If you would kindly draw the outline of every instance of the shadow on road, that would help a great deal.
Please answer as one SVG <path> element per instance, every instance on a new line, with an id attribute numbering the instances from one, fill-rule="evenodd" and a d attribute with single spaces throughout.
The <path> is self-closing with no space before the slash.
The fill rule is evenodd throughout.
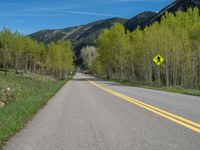
<path id="1" fill-rule="evenodd" d="M 110 86 L 126 86 L 118 83 L 110 82 L 106 82 L 105 80 L 104 84 L 106 84 Z"/>
<path id="2" fill-rule="evenodd" d="M 74 81 L 89 81 L 87 80 L 92 81 L 102 81 L 102 80 L 95 78 L 75 78 L 71 80 Z"/>
<path id="3" fill-rule="evenodd" d="M 86 77 L 88 78 L 75 78 L 71 80 L 74 81 L 101 81 L 101 83 L 102 83 L 109 86 L 124 86 L 124 85 L 117 83 L 103 80 L 96 78 L 90 77 Z"/>

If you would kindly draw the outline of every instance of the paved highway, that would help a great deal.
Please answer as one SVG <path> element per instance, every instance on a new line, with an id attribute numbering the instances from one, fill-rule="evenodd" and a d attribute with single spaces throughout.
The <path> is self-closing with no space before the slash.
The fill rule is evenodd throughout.
<path id="1" fill-rule="evenodd" d="M 191 96 L 159 91 L 133 87 L 126 86 L 111 82 L 97 80 L 91 76 L 85 76 L 81 73 L 77 73 L 72 81 L 67 83 L 31 121 L 28 123 L 26 128 L 12 138 L 5 147 L 5 150 L 200 150 L 200 97 Z"/>

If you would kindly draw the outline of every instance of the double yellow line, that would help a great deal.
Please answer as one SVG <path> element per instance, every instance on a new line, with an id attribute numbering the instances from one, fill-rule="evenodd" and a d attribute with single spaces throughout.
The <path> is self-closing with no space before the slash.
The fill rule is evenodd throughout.
<path id="1" fill-rule="evenodd" d="M 141 107 L 154 113 L 165 118 L 174 122 L 178 124 L 188 128 L 198 133 L 200 133 L 200 124 L 187 119 L 182 117 L 169 112 L 154 106 L 148 104 L 135 99 L 122 94 L 107 88 L 96 83 L 92 81 L 89 81 L 91 84 L 111 94 L 116 96 L 122 98 L 122 99 L 134 104 Z"/>

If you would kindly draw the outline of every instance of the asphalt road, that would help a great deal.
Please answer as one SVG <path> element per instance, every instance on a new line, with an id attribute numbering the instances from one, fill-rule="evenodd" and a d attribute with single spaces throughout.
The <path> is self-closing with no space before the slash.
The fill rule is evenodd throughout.
<path id="1" fill-rule="evenodd" d="M 191 96 L 171 93 L 153 90 L 139 88 L 126 86 L 111 82 L 97 80 L 91 76 L 83 77 L 82 73 L 77 73 L 74 79 L 67 83 L 32 120 L 28 123 L 26 128 L 24 129 L 10 140 L 5 147 L 5 150 L 200 150 L 200 121 L 200 97 Z M 141 104 L 134 100 L 138 100 L 143 103 Z M 147 108 L 146 104 L 151 104 Z"/>

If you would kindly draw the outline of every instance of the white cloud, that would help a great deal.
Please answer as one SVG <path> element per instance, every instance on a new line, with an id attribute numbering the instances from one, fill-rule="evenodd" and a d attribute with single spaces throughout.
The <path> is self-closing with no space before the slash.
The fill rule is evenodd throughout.
<path id="1" fill-rule="evenodd" d="M 121 15 L 110 14 L 106 13 L 102 13 L 90 12 L 74 11 L 61 11 L 59 12 L 70 14 L 74 14 L 87 15 L 101 16 L 114 17 L 119 16 Z"/>
<path id="2" fill-rule="evenodd" d="M 41 7 L 37 7 L 29 9 L 25 9 L 9 11 L 5 11 L 1 13 L 0 12 L 0 16 L 30 16 L 39 17 L 54 16 L 58 16 L 62 15 L 71 14 L 88 15 L 98 16 L 113 17 L 119 17 L 121 16 L 117 14 L 105 13 L 94 12 L 82 11 L 73 11 L 68 7 L 63 6 L 57 7 L 58 6 L 52 7 L 46 7 L 48 8 L 43 7 L 39 6 Z"/>

